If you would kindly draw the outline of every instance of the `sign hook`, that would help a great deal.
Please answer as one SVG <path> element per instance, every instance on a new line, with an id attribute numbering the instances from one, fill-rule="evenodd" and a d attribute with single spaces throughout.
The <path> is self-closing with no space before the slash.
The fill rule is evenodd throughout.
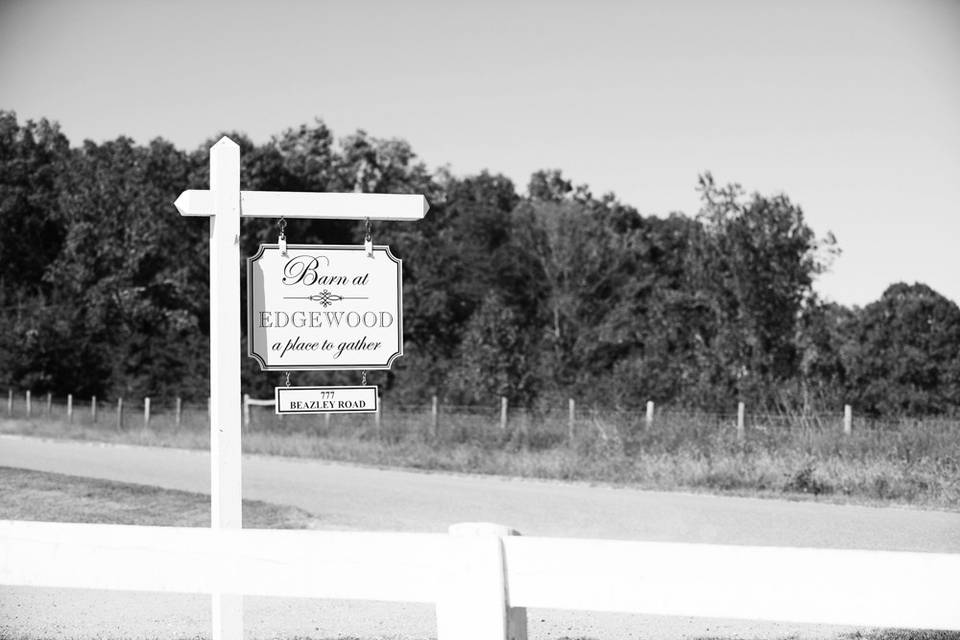
<path id="1" fill-rule="evenodd" d="M 372 227 L 371 223 L 370 218 L 366 218 L 365 223 L 365 227 L 364 246 L 367 257 L 372 258 L 373 256 L 372 233 Z"/>
<path id="2" fill-rule="evenodd" d="M 279 249 L 282 256 L 287 257 L 287 242 L 285 234 L 285 230 L 287 223 L 284 217 L 281 217 L 278 222 L 278 226 L 280 231 L 278 241 Z"/>

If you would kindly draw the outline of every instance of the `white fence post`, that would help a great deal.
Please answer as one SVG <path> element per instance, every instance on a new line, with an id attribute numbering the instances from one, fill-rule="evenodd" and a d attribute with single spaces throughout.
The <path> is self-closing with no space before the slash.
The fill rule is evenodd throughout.
<path id="1" fill-rule="evenodd" d="M 652 426 L 654 419 L 654 413 L 655 405 L 653 401 L 648 401 L 646 404 L 646 411 L 645 422 L 648 429 Z"/>
<path id="2" fill-rule="evenodd" d="M 434 394 L 431 401 L 431 420 L 432 438 L 439 438 L 439 416 L 438 397 Z"/>
<path id="3" fill-rule="evenodd" d="M 181 427 L 182 415 L 182 399 L 178 396 L 175 403 L 175 425 L 178 430 Z"/>
<path id="4" fill-rule="evenodd" d="M 848 404 L 844 406 L 844 410 L 843 431 L 845 435 L 850 435 L 852 432 L 852 406 Z"/>
<path id="5" fill-rule="evenodd" d="M 118 397 L 117 401 L 116 416 L 116 424 L 118 430 L 123 430 L 123 401 L 122 397 Z"/>
<path id="6" fill-rule="evenodd" d="M 149 426 L 151 414 L 151 402 L 149 397 L 144 397 L 144 415 L 143 428 L 147 429 Z"/>
<path id="7" fill-rule="evenodd" d="M 73 398 L 72 394 L 67 394 L 67 417 L 68 423 L 73 423 Z"/>
<path id="8" fill-rule="evenodd" d="M 210 190 L 213 208 L 210 220 L 210 342 L 211 364 L 210 374 L 211 494 L 212 528 L 240 529 L 242 525 L 241 498 L 241 430 L 240 341 L 240 204 L 240 158 L 239 145 L 224 136 L 210 149 Z M 213 640 L 238 639 L 243 638 L 242 596 L 215 592 L 212 598 Z"/>
<path id="9" fill-rule="evenodd" d="M 737 438 L 740 442 L 744 439 L 745 431 L 745 406 L 744 402 L 739 402 L 737 410 L 737 421 L 736 430 Z"/>
<path id="10" fill-rule="evenodd" d="M 45 412 L 48 417 L 52 415 L 52 393 L 48 392 L 46 395 L 46 412 Z"/>
<path id="11" fill-rule="evenodd" d="M 381 438 L 381 399 L 378 394 L 375 416 L 374 414 L 376 436 L 378 440 Z"/>
<path id="12" fill-rule="evenodd" d="M 8 389 L 8 395 L 7 410 L 8 416 L 12 416 L 13 412 L 14 400 L 14 393 L 12 389 Z"/>
<path id="13" fill-rule="evenodd" d="M 31 417 L 32 406 L 31 405 L 31 391 L 27 390 L 25 393 L 26 416 L 27 418 Z"/>
<path id="14" fill-rule="evenodd" d="M 575 400 L 572 398 L 568 398 L 568 440 L 573 441 L 575 434 Z"/>
<path id="15" fill-rule="evenodd" d="M 508 412 L 508 401 L 506 397 L 502 396 L 501 397 L 500 427 L 504 432 L 507 428 Z"/>
<path id="16" fill-rule="evenodd" d="M 94 424 L 97 422 L 97 399 L 95 395 L 91 397 L 90 407 L 91 413 L 91 419 Z"/>
<path id="17" fill-rule="evenodd" d="M 250 400 L 249 394 L 243 394 L 243 421 L 244 427 L 249 427 L 251 419 Z"/>
<path id="18" fill-rule="evenodd" d="M 507 580 L 502 538 L 520 534 L 505 526 L 487 523 L 462 523 L 450 527 L 449 532 L 455 540 L 451 546 L 452 556 L 447 562 L 449 571 L 436 610 L 438 640 L 527 640 L 526 610 L 522 608 L 511 608 L 508 601 Z"/>

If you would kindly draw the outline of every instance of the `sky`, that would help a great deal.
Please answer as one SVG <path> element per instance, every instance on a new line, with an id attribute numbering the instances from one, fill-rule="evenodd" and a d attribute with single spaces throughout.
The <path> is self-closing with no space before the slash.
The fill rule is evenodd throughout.
<path id="1" fill-rule="evenodd" d="M 612 192 L 645 215 L 698 212 L 697 175 L 710 170 L 719 183 L 738 182 L 749 192 L 789 195 L 818 235 L 834 233 L 842 253 L 814 286 L 824 298 L 845 304 L 867 305 L 892 282 L 923 282 L 960 303 L 960 262 L 955 249 L 960 233 L 960 0 L 933 0 L 585 2 L 285 2 L 0 0 L 0 109 L 15 110 L 21 120 L 45 117 L 59 122 L 74 144 L 126 135 L 142 143 L 160 135 L 189 150 L 222 130 L 240 130 L 261 143 L 285 129 L 320 118 L 340 137 L 362 128 L 377 137 L 406 139 L 429 168 L 447 167 L 459 176 L 487 169 L 510 176 L 522 192 L 534 170 L 557 167 L 575 183 L 587 183 L 595 194 Z"/>

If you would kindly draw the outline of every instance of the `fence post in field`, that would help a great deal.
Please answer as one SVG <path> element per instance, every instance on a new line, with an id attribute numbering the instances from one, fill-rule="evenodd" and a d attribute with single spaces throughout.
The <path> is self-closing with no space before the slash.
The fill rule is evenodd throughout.
<path id="1" fill-rule="evenodd" d="M 52 393 L 48 391 L 46 398 L 46 415 L 49 417 L 52 413 Z"/>
<path id="2" fill-rule="evenodd" d="M 376 436 L 378 440 L 381 439 L 381 399 L 378 394 L 375 416 L 375 426 Z"/>
<path id="3" fill-rule="evenodd" d="M 438 397 L 434 394 L 431 401 L 431 420 L 432 438 L 439 438 L 439 418 Z"/>
<path id="4" fill-rule="evenodd" d="M 843 434 L 850 435 L 852 432 L 852 408 L 849 404 L 844 406 Z"/>
<path id="5" fill-rule="evenodd" d="M 91 409 L 91 415 L 92 423 L 96 424 L 97 420 L 97 400 L 96 396 L 92 396 L 90 405 Z"/>
<path id="6" fill-rule="evenodd" d="M 73 423 L 73 398 L 72 394 L 67 394 L 67 417 L 68 423 Z"/>
<path id="7" fill-rule="evenodd" d="M 503 537 L 520 534 L 505 526 L 487 523 L 464 523 L 451 526 L 449 532 L 453 539 L 453 556 L 450 560 L 451 569 L 436 608 L 437 640 L 527 640 L 526 608 L 509 608 L 504 557 Z"/>
<path id="8" fill-rule="evenodd" d="M 178 430 L 181 426 L 182 414 L 182 399 L 178 396 L 175 403 L 175 425 Z"/>
<path id="9" fill-rule="evenodd" d="M 648 401 L 646 404 L 646 409 L 645 424 L 648 429 L 653 426 L 655 405 L 653 401 Z"/>
<path id="10" fill-rule="evenodd" d="M 249 427 L 251 418 L 250 403 L 250 398 L 249 394 L 243 394 L 243 423 L 244 427 Z"/>
<path id="11" fill-rule="evenodd" d="M 149 397 L 144 397 L 144 417 L 143 428 L 147 429 L 149 426 L 151 414 L 150 413 L 151 402 Z"/>
<path id="12" fill-rule="evenodd" d="M 32 408 L 31 403 L 31 391 L 27 390 L 25 393 L 26 416 L 27 418 L 31 417 L 31 412 Z"/>
<path id="13" fill-rule="evenodd" d="M 574 439 L 575 431 L 575 400 L 571 397 L 568 401 L 568 440 L 572 441 Z"/>
<path id="14" fill-rule="evenodd" d="M 116 415 L 116 419 L 117 429 L 123 431 L 123 401 L 122 397 L 118 397 L 117 402 Z"/>
<path id="15" fill-rule="evenodd" d="M 744 438 L 745 430 L 745 404 L 739 401 L 737 411 L 737 421 L 736 428 L 737 440 L 741 442 Z"/>
<path id="16" fill-rule="evenodd" d="M 14 399 L 14 393 L 12 389 L 8 389 L 8 395 L 7 410 L 8 416 L 12 416 L 13 411 Z"/>
<path id="17" fill-rule="evenodd" d="M 507 430 L 508 402 L 507 397 L 501 396 L 500 425 L 501 430 Z"/>

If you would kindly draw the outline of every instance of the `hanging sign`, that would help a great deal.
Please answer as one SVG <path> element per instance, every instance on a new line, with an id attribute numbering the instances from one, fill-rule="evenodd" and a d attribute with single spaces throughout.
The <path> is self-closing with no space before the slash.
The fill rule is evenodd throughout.
<path id="1" fill-rule="evenodd" d="M 402 308 L 402 264 L 385 245 L 377 245 L 368 253 L 363 245 L 288 245 L 284 256 L 278 244 L 265 244 L 248 262 L 248 353 L 265 370 L 344 370 L 389 369 L 395 359 L 403 354 Z"/>
<path id="2" fill-rule="evenodd" d="M 337 387 L 275 387 L 275 411 L 277 415 L 294 414 L 337 413 L 375 413 L 378 409 L 378 386 L 339 386 Z"/>

